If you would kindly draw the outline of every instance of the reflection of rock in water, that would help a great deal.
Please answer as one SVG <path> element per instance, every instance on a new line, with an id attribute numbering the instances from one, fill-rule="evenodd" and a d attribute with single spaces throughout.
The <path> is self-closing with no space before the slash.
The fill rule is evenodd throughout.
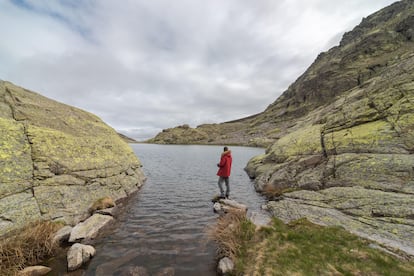
<path id="1" fill-rule="evenodd" d="M 114 259 L 102 264 L 97 267 L 94 275 L 98 276 L 117 275 L 174 275 L 175 271 L 174 267 L 169 267 L 161 269 L 158 268 L 163 264 L 159 264 L 159 255 L 169 255 L 174 260 L 176 256 L 180 255 L 180 251 L 178 249 L 166 250 L 158 250 L 141 248 L 136 250 L 130 250 L 121 257 Z M 128 265 L 129 264 L 134 263 L 134 260 L 142 260 L 145 259 L 149 267 Z M 192 257 L 193 256 L 189 256 L 188 261 L 191 261 Z M 146 273 L 150 272 L 150 274 L 140 274 L 138 273 Z"/>
<path id="2" fill-rule="evenodd" d="M 132 260 L 140 255 L 140 253 L 135 250 L 134 251 L 130 250 L 121 257 L 105 263 L 98 266 L 96 269 L 95 275 L 97 276 L 101 276 L 110 275 L 119 270 L 119 268 Z M 130 274 L 133 275 L 135 274 Z"/>
<path id="3" fill-rule="evenodd" d="M 131 266 L 124 269 L 116 271 L 116 275 L 125 276 L 148 276 L 150 275 L 145 267 L 139 266 Z"/>
<path id="4" fill-rule="evenodd" d="M 113 275 L 128 276 L 147 276 L 151 275 L 160 276 L 171 276 L 175 275 L 175 269 L 172 267 L 167 267 L 160 270 L 153 274 L 150 274 L 146 268 L 141 266 L 130 266 L 128 267 L 116 272 L 117 273 Z"/>
<path id="5" fill-rule="evenodd" d="M 164 268 L 159 271 L 154 275 L 158 276 L 173 276 L 175 273 L 175 269 L 171 267 L 167 267 L 165 268 Z"/>

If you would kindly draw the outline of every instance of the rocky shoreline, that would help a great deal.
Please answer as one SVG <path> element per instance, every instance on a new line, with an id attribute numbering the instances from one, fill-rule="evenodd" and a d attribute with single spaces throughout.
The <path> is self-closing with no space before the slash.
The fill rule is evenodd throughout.
<path id="1" fill-rule="evenodd" d="M 129 198 L 118 200 L 116 204 L 111 197 L 104 197 L 95 202 L 90 208 L 90 216 L 85 219 L 74 226 L 66 225 L 57 231 L 53 238 L 53 242 L 57 245 L 65 252 L 66 266 L 68 272 L 76 271 L 80 269 L 90 261 L 96 253 L 96 249 L 94 247 L 96 240 L 104 235 L 107 229 L 116 222 L 117 217 L 124 211 L 124 207 Z M 27 267 L 18 273 L 21 275 L 45 275 L 50 272 L 53 272 L 51 267 L 41 265 Z"/>

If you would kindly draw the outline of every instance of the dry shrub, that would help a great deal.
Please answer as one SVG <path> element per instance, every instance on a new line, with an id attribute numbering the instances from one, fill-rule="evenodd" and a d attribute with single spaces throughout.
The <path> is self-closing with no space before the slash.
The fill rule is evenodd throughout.
<path id="1" fill-rule="evenodd" d="M 7 237 L 0 241 L 0 275 L 14 275 L 17 271 L 22 269 L 27 266 L 37 264 L 46 258 L 52 255 L 57 247 L 57 246 L 53 241 L 53 237 L 56 232 L 62 225 L 47 221 L 37 221 L 27 225 L 24 229 L 7 236 Z"/>
<path id="2" fill-rule="evenodd" d="M 271 185 L 266 185 L 263 189 L 262 194 L 268 198 L 270 199 L 274 199 L 279 197 L 285 193 L 291 192 L 295 190 L 294 188 L 286 187 L 278 187 Z"/>
<path id="3" fill-rule="evenodd" d="M 216 242 L 217 246 L 217 252 L 218 258 L 228 257 L 234 260 L 240 255 L 240 250 L 242 246 L 244 241 L 249 240 L 253 236 L 254 232 L 254 228 L 251 224 L 246 218 L 245 211 L 234 210 L 227 213 L 219 217 L 216 224 L 209 228 L 208 235 L 210 239 Z"/>
<path id="4" fill-rule="evenodd" d="M 95 201 L 92 205 L 88 210 L 90 214 L 93 214 L 95 211 L 104 209 L 109 208 L 111 208 L 115 206 L 115 202 L 114 201 L 111 197 L 107 196 L 104 197 L 99 199 Z"/>

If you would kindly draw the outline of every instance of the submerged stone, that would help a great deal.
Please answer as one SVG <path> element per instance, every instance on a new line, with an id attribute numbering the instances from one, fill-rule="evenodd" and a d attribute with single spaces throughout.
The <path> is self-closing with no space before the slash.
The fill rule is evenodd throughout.
<path id="1" fill-rule="evenodd" d="M 70 248 L 67 255 L 68 270 L 71 271 L 77 270 L 79 268 L 84 264 L 88 262 L 95 254 L 95 248 L 89 245 L 85 245 L 78 243 L 74 243 Z"/>
<path id="2" fill-rule="evenodd" d="M 53 242 L 58 244 L 62 244 L 69 241 L 69 238 L 72 231 L 73 227 L 69 226 L 65 226 L 60 229 L 59 229 L 53 238 Z"/>
<path id="3" fill-rule="evenodd" d="M 31 266 L 27 267 L 22 270 L 18 272 L 18 276 L 42 276 L 48 274 L 52 269 L 48 267 L 39 265 L 35 266 Z"/>
<path id="4" fill-rule="evenodd" d="M 104 215 L 98 214 L 94 214 L 89 218 L 85 221 L 78 224 L 72 229 L 69 239 L 69 242 L 78 242 L 84 240 L 92 240 L 98 235 L 99 231 L 109 223 L 115 219 L 111 216 Z"/>
<path id="5" fill-rule="evenodd" d="M 225 257 L 221 259 L 220 260 L 218 264 L 217 271 L 217 273 L 220 275 L 227 275 L 227 274 L 232 272 L 234 268 L 234 264 L 232 260 L 230 258 L 226 257 Z"/>

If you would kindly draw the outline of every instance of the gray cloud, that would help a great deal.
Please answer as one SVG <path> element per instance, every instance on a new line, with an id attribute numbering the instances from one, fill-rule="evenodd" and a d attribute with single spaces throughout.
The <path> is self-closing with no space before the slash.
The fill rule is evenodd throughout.
<path id="1" fill-rule="evenodd" d="M 215 123 L 239 118 L 260 112 L 277 98 L 311 63 L 321 51 L 325 51 L 339 42 L 341 35 L 360 22 L 363 17 L 393 2 L 389 0 L 368 1 L 360 0 L 339 1 L 327 0 L 252 1 L 244 0 L 212 1 L 189 0 L 170 1 L 164 0 L 146 1 L 79 1 L 54 1 L 16 0 L 0 2 L 0 29 L 4 39 L 0 45 L 0 77 L 59 101 L 93 112 L 116 129 L 137 139 L 144 139 L 152 136 L 162 129 L 185 123 L 195 126 L 204 123 Z"/>

